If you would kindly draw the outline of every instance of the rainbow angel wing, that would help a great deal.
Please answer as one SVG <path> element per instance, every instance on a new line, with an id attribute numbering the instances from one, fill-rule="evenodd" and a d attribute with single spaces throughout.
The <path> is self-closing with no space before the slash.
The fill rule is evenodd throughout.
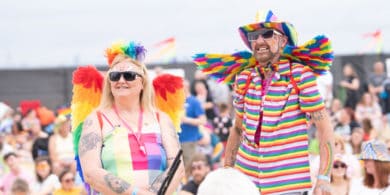
<path id="1" fill-rule="evenodd" d="M 180 118 L 184 113 L 184 109 L 185 97 L 183 85 L 183 78 L 169 74 L 163 74 L 156 77 L 153 81 L 153 85 L 155 93 L 155 98 L 156 106 L 162 111 L 168 114 L 172 121 L 177 131 L 180 132 Z"/>
<path id="2" fill-rule="evenodd" d="M 251 52 L 246 51 L 243 51 L 232 54 L 208 54 L 204 53 L 200 54 L 196 54 L 193 58 L 194 63 L 196 64 L 201 71 L 210 76 L 214 78 L 219 82 L 223 82 L 229 84 L 234 83 L 235 75 L 239 73 L 243 70 L 247 68 L 252 67 L 256 65 L 256 61 Z"/>
<path id="3" fill-rule="evenodd" d="M 78 147 L 84 121 L 89 114 L 100 104 L 100 100 L 102 95 L 103 76 L 94 66 L 90 65 L 91 66 L 80 67 L 75 70 L 73 74 L 73 94 L 71 106 L 72 124 L 72 130 L 74 146 L 75 158 L 77 162 L 77 168 L 79 172 L 80 170 L 80 175 L 84 181 L 83 175 L 78 154 Z"/>

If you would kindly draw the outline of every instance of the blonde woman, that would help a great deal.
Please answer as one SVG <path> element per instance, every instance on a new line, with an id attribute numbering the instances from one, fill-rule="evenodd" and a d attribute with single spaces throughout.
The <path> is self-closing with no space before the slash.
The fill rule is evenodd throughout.
<path id="1" fill-rule="evenodd" d="M 121 45 L 119 49 L 123 52 L 113 53 L 113 49 L 107 50 L 109 68 L 103 82 L 103 92 L 100 107 L 89 115 L 84 123 L 83 129 L 79 144 L 79 155 L 85 180 L 95 190 L 105 194 L 154 194 L 159 189 L 151 188 L 152 184 L 160 181 L 155 181 L 172 163 L 179 150 L 179 145 L 177 135 L 170 118 L 165 114 L 156 109 L 153 102 L 153 91 L 146 67 L 141 61 L 145 51 L 142 46 L 131 43 L 127 45 Z M 172 194 L 177 187 L 184 172 L 184 166 L 180 165 L 166 194 Z"/>
<path id="2" fill-rule="evenodd" d="M 75 155 L 73 149 L 73 137 L 70 131 L 71 127 L 70 120 L 66 117 L 61 115 L 56 118 L 55 122 L 55 126 L 54 133 L 49 139 L 49 156 L 53 166 L 53 172 L 58 175 L 65 169 L 69 169 L 75 172 L 76 170 L 76 162 L 74 158 Z"/>
<path id="3" fill-rule="evenodd" d="M 348 166 L 348 160 L 344 157 L 346 156 L 339 154 L 335 154 L 335 159 L 333 163 L 333 168 L 331 172 L 331 194 L 344 195 L 348 195 L 350 187 L 350 180 L 347 172 Z"/>

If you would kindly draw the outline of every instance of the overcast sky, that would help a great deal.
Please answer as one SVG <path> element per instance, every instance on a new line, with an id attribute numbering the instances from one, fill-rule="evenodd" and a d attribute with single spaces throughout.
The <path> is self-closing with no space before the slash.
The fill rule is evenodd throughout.
<path id="1" fill-rule="evenodd" d="M 116 40 L 135 40 L 150 48 L 155 43 L 172 36 L 176 37 L 177 43 L 177 57 L 179 61 L 190 60 L 192 55 L 197 52 L 230 53 L 239 50 L 246 49 L 237 32 L 237 28 L 242 25 L 254 22 L 256 11 L 260 9 L 265 10 L 272 9 L 279 19 L 291 22 L 298 31 L 300 44 L 319 34 L 325 34 L 331 39 L 336 55 L 349 54 L 356 54 L 369 44 L 370 40 L 363 38 L 363 34 L 381 29 L 384 37 L 384 52 L 390 53 L 390 0 L 331 0 L 323 1 L 301 0 L 290 1 L 286 0 L 170 0 L 112 0 L 108 1 L 88 0 L 64 0 L 60 1 L 46 0 L 0 0 L 0 69 L 11 68 L 42 67 L 73 66 L 87 64 L 105 64 L 105 59 L 103 53 L 104 49 Z M 373 53 L 374 49 L 367 51 Z"/>

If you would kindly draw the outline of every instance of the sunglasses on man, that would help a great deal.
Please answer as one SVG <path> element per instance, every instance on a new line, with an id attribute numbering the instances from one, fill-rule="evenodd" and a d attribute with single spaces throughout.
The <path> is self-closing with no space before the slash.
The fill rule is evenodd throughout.
<path id="1" fill-rule="evenodd" d="M 118 82 L 123 75 L 123 78 L 127 81 L 131 81 L 135 80 L 137 76 L 141 77 L 142 79 L 142 75 L 136 72 L 132 71 L 126 71 L 122 72 L 114 71 L 109 73 L 109 77 L 110 81 L 116 82 L 117 80 Z"/>
<path id="2" fill-rule="evenodd" d="M 261 36 L 264 39 L 268 39 L 272 38 L 275 34 L 278 35 L 284 35 L 279 32 L 273 29 L 263 29 L 259 30 L 251 32 L 248 33 L 248 39 L 250 42 L 255 41 Z"/>

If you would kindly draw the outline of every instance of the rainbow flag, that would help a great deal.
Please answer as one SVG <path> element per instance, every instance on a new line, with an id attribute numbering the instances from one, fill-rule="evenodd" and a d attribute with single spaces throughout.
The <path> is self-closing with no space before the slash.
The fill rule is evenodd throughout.
<path id="1" fill-rule="evenodd" d="M 271 12 L 263 10 L 258 10 L 256 13 L 255 21 L 258 23 L 264 21 L 278 21 L 278 18 Z"/>
<path id="2" fill-rule="evenodd" d="M 170 63 L 176 60 L 176 54 L 177 48 L 176 41 L 175 37 L 171 37 L 154 44 L 152 48 L 153 48 L 152 51 L 155 50 L 153 51 L 151 56 L 146 58 L 146 63 L 157 63 L 155 62 L 162 63 Z"/>
<path id="3" fill-rule="evenodd" d="M 379 29 L 376 30 L 376 31 L 363 34 L 363 38 L 370 39 L 372 40 L 358 53 L 364 53 L 370 50 L 375 49 L 376 53 L 381 54 L 383 50 L 383 35 L 381 30 Z"/>

